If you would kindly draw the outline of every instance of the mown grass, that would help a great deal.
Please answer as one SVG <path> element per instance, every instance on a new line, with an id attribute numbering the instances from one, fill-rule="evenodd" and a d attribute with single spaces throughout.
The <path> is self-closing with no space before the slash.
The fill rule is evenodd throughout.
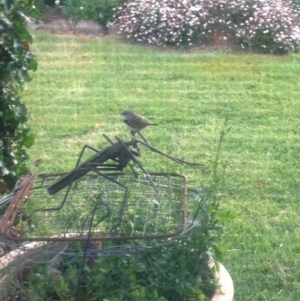
<path id="1" fill-rule="evenodd" d="M 204 185 L 211 171 L 211 161 L 216 153 L 219 136 L 225 120 L 231 128 L 223 141 L 218 171 L 221 178 L 220 191 L 223 195 L 222 207 L 232 212 L 235 217 L 226 227 L 224 243 L 228 246 L 228 255 L 223 261 L 233 277 L 235 288 L 235 301 L 257 300 L 297 300 L 300 295 L 299 187 L 300 181 L 299 163 L 300 149 L 299 133 L 300 123 L 299 83 L 300 67 L 300 56 L 275 57 L 250 54 L 196 53 L 187 54 L 169 51 L 156 51 L 110 39 L 92 40 L 82 37 L 48 35 L 40 33 L 36 35 L 35 43 L 32 48 L 39 62 L 38 72 L 31 74 L 34 80 L 27 85 L 26 103 L 31 112 L 30 126 L 36 135 L 36 144 L 30 149 L 31 161 L 41 158 L 44 163 L 39 167 L 38 172 L 66 171 L 74 167 L 78 154 L 85 143 L 101 149 L 107 145 L 102 136 L 103 132 L 112 138 L 116 135 L 126 138 L 131 137 L 121 121 L 120 114 L 124 109 L 132 109 L 157 122 L 159 126 L 146 129 L 144 134 L 154 146 L 169 154 L 205 164 L 206 168 L 181 167 L 142 149 L 144 165 L 156 171 L 164 170 L 179 171 L 188 175 L 192 185 Z"/>

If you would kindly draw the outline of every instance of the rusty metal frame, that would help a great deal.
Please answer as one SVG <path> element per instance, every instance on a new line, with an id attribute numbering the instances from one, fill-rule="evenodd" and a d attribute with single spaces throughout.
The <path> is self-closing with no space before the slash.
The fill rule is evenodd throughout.
<path id="1" fill-rule="evenodd" d="M 86 241 L 89 234 L 85 231 L 86 235 L 76 236 L 76 233 L 69 233 L 65 236 L 49 237 L 16 237 L 12 232 L 12 228 L 16 217 L 21 208 L 22 203 L 30 197 L 34 189 L 34 182 L 38 175 L 28 175 L 21 181 L 19 190 L 18 191 L 11 202 L 9 207 L 4 216 L 0 217 L 0 234 L 9 239 L 19 242 L 44 241 L 48 242 L 61 241 Z M 160 176 L 169 177 L 167 176 L 181 177 L 183 181 L 182 191 L 183 189 L 182 210 L 182 227 L 177 231 L 172 233 L 143 236 L 133 236 L 111 237 L 88 237 L 89 241 L 116 241 L 123 240 L 121 241 L 140 240 L 163 239 L 168 239 L 180 235 L 187 227 L 187 218 L 188 214 L 187 210 L 188 198 L 188 181 L 186 176 L 175 173 L 158 173 L 154 172 L 148 174 L 151 176 Z M 126 175 L 123 173 L 114 173 L 114 175 Z M 124 210 L 125 205 L 123 201 L 121 211 Z M 42 174 L 39 176 L 46 175 L 51 175 L 49 174 Z M 98 205 L 96 203 L 94 211 Z"/>
<path id="2" fill-rule="evenodd" d="M 33 175 L 29 173 L 22 179 L 21 179 L 19 187 L 16 193 L 13 198 L 4 214 L 0 218 L 0 235 L 15 240 L 15 238 L 12 234 L 11 231 L 18 213 L 19 213 L 21 207 L 24 201 L 25 201 L 29 198 L 32 193 L 32 187 L 37 175 Z"/>

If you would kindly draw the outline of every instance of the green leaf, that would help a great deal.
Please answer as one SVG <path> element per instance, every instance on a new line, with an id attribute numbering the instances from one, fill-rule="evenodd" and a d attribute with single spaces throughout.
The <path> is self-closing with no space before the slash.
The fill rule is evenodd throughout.
<path id="1" fill-rule="evenodd" d="M 28 114 L 28 111 L 26 107 L 22 102 L 20 105 L 19 103 L 18 110 L 19 114 L 25 116 Z"/>
<path id="2" fill-rule="evenodd" d="M 38 9 L 34 9 L 29 13 L 31 13 L 31 17 L 32 17 L 37 20 L 39 20 L 41 17 L 41 15 L 40 11 L 36 10 Z"/>
<path id="3" fill-rule="evenodd" d="M 38 66 L 38 64 L 36 60 L 35 59 L 31 59 L 29 69 L 30 70 L 36 71 Z"/>
<path id="4" fill-rule="evenodd" d="M 12 22 L 6 17 L 4 13 L 1 13 L 0 16 L 1 23 L 0 28 L 2 29 L 6 29 L 11 26 L 12 26 Z"/>
<path id="5" fill-rule="evenodd" d="M 23 141 L 24 142 L 24 146 L 27 148 L 30 148 L 34 143 L 35 139 L 35 135 L 33 133 L 29 133 L 25 138 Z"/>
<path id="6" fill-rule="evenodd" d="M 27 71 L 27 68 L 23 67 L 20 71 L 19 74 L 21 79 L 27 82 L 31 81 L 32 79 L 29 75 Z"/>
<path id="7" fill-rule="evenodd" d="M 9 13 L 10 10 L 12 5 L 12 1 L 10 0 L 2 0 L 2 2 L 5 8 L 7 14 L 8 13 Z"/>

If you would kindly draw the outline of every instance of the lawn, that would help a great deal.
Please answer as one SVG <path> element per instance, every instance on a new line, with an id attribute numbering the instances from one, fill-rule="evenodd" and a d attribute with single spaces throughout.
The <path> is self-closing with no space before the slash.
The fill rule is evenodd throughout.
<path id="1" fill-rule="evenodd" d="M 272 300 L 297 300 L 300 295 L 299 187 L 300 183 L 299 159 L 300 155 L 299 131 L 300 127 L 300 54 L 283 57 L 266 56 L 253 54 L 187 53 L 165 50 L 159 51 L 106 38 L 93 40 L 85 37 L 60 36 L 38 33 L 32 48 L 39 63 L 38 72 L 32 73 L 33 81 L 27 84 L 24 99 L 31 112 L 30 125 L 36 136 L 36 142 L 30 150 L 31 160 L 42 159 L 44 163 L 38 168 L 38 172 L 52 172 L 67 171 L 73 167 L 84 144 L 88 144 L 100 149 L 107 146 L 103 133 L 112 138 L 117 135 L 125 139 L 131 136 L 122 123 L 120 113 L 126 109 L 134 110 L 160 125 L 145 129 L 144 134 L 153 146 L 167 153 L 190 161 L 203 163 L 205 167 L 182 167 L 144 149 L 141 161 L 149 170 L 181 172 L 188 175 L 191 185 L 204 186 L 211 175 L 212 163 L 216 154 L 219 138 L 226 119 L 230 129 L 226 134 L 222 143 L 219 161 L 218 175 L 221 180 L 219 190 L 223 195 L 222 208 L 231 212 L 235 219 L 226 224 L 224 243 L 229 248 L 223 262 L 231 274 L 235 285 L 235 301 Z"/>

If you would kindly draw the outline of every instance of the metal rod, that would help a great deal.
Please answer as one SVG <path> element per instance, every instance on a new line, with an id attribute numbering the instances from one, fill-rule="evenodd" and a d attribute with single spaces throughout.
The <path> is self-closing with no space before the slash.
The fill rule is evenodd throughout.
<path id="1" fill-rule="evenodd" d="M 149 175 L 139 162 L 134 156 L 131 152 L 130 150 L 117 135 L 116 138 L 121 144 L 123 144 L 125 149 L 131 157 L 132 161 L 134 161 L 140 168 L 144 173 L 151 184 L 154 188 L 156 190 L 157 194 L 160 194 L 160 192 L 157 188 Z"/>

